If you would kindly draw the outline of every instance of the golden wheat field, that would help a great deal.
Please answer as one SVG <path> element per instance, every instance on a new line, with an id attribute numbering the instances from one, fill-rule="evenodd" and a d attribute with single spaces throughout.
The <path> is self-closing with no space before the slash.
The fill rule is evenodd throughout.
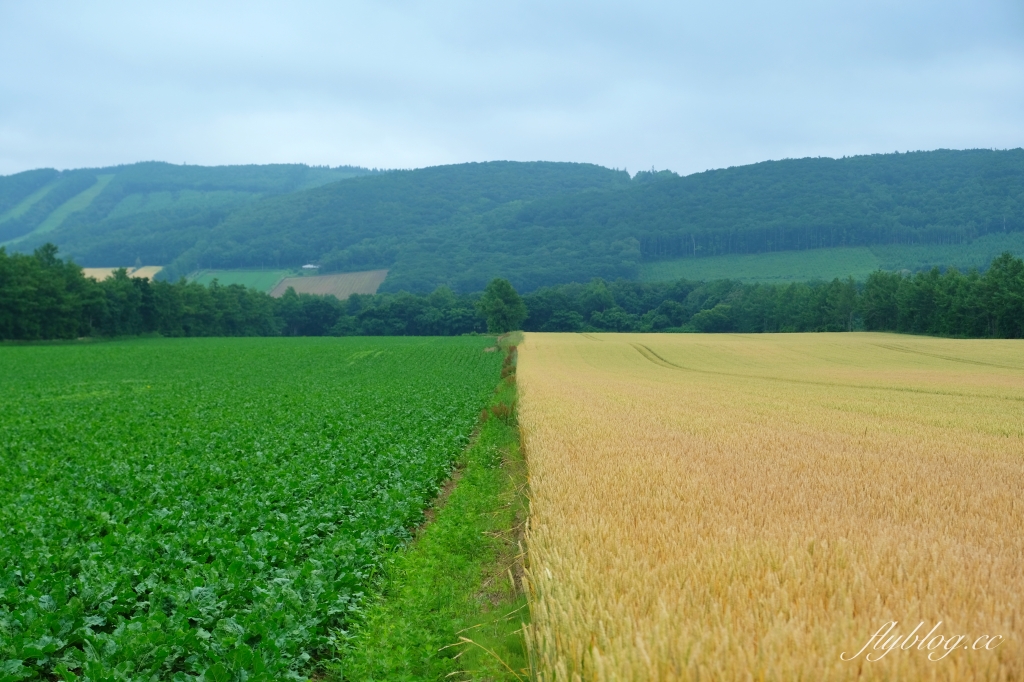
<path id="1" fill-rule="evenodd" d="M 140 267 L 126 267 L 124 268 L 130 277 L 139 278 L 143 278 L 152 280 L 163 268 L 163 266 L 142 266 Z M 84 276 L 100 281 L 110 278 L 120 268 L 116 267 L 110 267 L 106 268 L 83 268 L 83 272 Z"/>
<path id="2" fill-rule="evenodd" d="M 531 521 L 527 532 L 532 622 L 526 633 L 541 680 L 1024 680 L 1024 342 L 1009 340 L 958 340 L 856 333 L 783 335 L 527 334 L 519 352 L 520 424 L 530 469 Z"/>

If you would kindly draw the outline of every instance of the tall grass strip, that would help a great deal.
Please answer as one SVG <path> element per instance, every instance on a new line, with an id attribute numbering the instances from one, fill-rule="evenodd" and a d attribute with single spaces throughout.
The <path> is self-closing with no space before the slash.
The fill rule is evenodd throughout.
<path id="1" fill-rule="evenodd" d="M 517 442 L 514 348 L 506 353 L 504 377 L 481 416 L 473 439 L 417 537 L 407 550 L 396 555 L 383 573 L 379 598 L 369 607 L 363 620 L 349 633 L 339 635 L 339 648 L 334 662 L 328 665 L 328 679 L 364 682 L 370 680 L 523 680 L 529 676 L 522 629 L 528 618 L 523 581 L 523 549 L 521 538 L 528 510 L 525 466 Z"/>

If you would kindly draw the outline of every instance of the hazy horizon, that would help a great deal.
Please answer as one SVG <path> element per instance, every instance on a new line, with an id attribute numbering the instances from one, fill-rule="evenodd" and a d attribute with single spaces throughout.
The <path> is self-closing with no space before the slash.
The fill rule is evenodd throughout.
<path id="1" fill-rule="evenodd" d="M 219 167 L 251 165 L 256 166 L 282 164 L 292 164 L 332 168 L 357 167 L 376 172 L 401 171 L 409 171 L 442 166 L 509 161 L 527 163 L 531 162 L 554 163 L 593 163 L 585 161 L 563 161 L 551 159 L 525 159 L 521 160 L 505 159 L 493 159 L 478 161 L 466 161 L 415 167 L 399 167 L 391 168 L 356 166 L 352 164 L 312 164 L 301 161 L 234 164 L 194 164 L 184 163 L 178 164 L 157 159 L 142 160 L 112 164 L 108 166 L 83 166 L 55 168 L 60 171 L 86 169 L 112 168 L 147 163 L 165 163 L 178 166 Z M 711 168 L 679 174 L 683 176 L 717 170 L 769 162 L 815 158 L 827 158 L 835 160 L 865 156 L 892 154 L 925 153 L 936 151 L 972 151 L 976 150 L 995 151 L 1012 151 L 1023 147 L 1003 148 L 986 148 L 977 147 L 965 149 L 954 149 L 944 148 L 882 152 L 870 152 L 863 154 L 832 156 L 821 155 L 812 157 L 786 157 L 775 159 L 765 159 L 748 163 Z M 605 166 L 614 170 L 624 170 L 634 177 L 638 173 L 652 170 L 652 168 L 640 168 L 634 169 L 610 167 Z M 11 173 L 0 174 L 0 177 L 17 173 L 47 167 L 37 167 Z M 671 170 L 655 168 L 656 171 Z"/>

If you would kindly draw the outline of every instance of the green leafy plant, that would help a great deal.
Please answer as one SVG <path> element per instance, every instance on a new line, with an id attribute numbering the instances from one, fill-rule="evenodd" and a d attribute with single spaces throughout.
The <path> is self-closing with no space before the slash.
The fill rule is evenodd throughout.
<path id="1" fill-rule="evenodd" d="M 264 339 L 156 340 L 0 349 L 0 373 L 5 377 L 0 411 L 0 679 L 72 679 L 273 680 L 302 678 L 335 650 L 364 608 L 393 549 L 407 542 L 462 451 L 499 373 L 500 355 L 482 352 L 488 338 L 446 339 Z"/>

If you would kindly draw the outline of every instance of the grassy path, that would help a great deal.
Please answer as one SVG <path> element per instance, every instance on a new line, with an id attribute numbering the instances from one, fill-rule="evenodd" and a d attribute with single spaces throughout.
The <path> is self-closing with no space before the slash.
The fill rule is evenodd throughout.
<path id="1" fill-rule="evenodd" d="M 513 346 L 506 360 L 506 377 L 500 384 L 469 448 L 465 451 L 457 473 L 439 499 L 432 516 L 408 551 L 397 554 L 382 576 L 382 597 L 368 609 L 360 626 L 342 640 L 337 661 L 328 665 L 327 680 L 337 681 L 515 680 L 529 678 L 521 624 L 530 618 L 522 585 L 522 546 L 520 539 L 527 513 L 525 464 L 519 446 L 516 420 L 515 351 Z"/>

